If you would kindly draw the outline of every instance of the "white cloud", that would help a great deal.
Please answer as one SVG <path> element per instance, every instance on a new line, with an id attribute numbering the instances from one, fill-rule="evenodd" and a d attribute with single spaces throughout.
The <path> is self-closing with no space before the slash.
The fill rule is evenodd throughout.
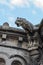
<path id="1" fill-rule="evenodd" d="M 33 0 L 33 4 L 37 7 L 43 9 L 43 0 Z"/>
<path id="2" fill-rule="evenodd" d="M 0 0 L 0 4 L 3 4 L 9 6 L 10 8 L 14 8 L 15 6 L 20 7 L 24 7 L 27 6 L 25 7 L 29 6 L 29 0 L 9 0 L 9 2 L 6 0 Z"/>
<path id="3" fill-rule="evenodd" d="M 8 0 L 10 1 L 4 0 L 0 0 L 0 4 L 2 4 L 6 5 L 11 8 L 14 8 L 15 6 L 18 7 L 28 7 L 32 5 L 30 4 L 33 4 L 37 7 L 43 9 L 43 0 Z"/>
<path id="4" fill-rule="evenodd" d="M 0 4 L 6 4 L 8 2 L 5 0 L 0 0 Z"/>
<path id="5" fill-rule="evenodd" d="M 10 4 L 13 6 L 21 7 L 28 6 L 29 6 L 29 0 L 10 0 Z"/>
<path id="6" fill-rule="evenodd" d="M 0 0 L 0 4 L 9 6 L 9 2 L 8 4 L 7 0 Z"/>

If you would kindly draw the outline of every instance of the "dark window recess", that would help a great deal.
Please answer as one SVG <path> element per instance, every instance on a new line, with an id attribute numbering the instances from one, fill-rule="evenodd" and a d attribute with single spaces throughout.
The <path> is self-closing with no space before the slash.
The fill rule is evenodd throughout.
<path id="1" fill-rule="evenodd" d="M 18 47 L 22 47 L 22 42 L 18 41 Z"/>
<path id="2" fill-rule="evenodd" d="M 24 38 L 20 37 L 18 39 L 18 47 L 22 47 L 23 39 Z"/>
<path id="3" fill-rule="evenodd" d="M 2 58 L 0 58 L 0 65 L 6 65 L 5 60 Z"/>
<path id="4" fill-rule="evenodd" d="M 17 61 L 13 61 L 11 65 L 22 65 L 21 62 Z"/>

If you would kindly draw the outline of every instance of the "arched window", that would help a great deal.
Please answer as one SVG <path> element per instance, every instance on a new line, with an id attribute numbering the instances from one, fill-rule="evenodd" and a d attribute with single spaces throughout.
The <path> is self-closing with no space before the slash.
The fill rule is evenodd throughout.
<path id="1" fill-rule="evenodd" d="M 0 58 L 0 65 L 5 65 L 5 60 L 2 58 Z"/>
<path id="2" fill-rule="evenodd" d="M 11 65 L 22 65 L 21 62 L 14 60 L 16 61 L 13 61 Z"/>
<path id="3" fill-rule="evenodd" d="M 17 55 L 10 57 L 13 58 L 12 63 L 11 61 L 11 65 L 27 65 L 27 62 L 24 58 L 24 57 Z"/>

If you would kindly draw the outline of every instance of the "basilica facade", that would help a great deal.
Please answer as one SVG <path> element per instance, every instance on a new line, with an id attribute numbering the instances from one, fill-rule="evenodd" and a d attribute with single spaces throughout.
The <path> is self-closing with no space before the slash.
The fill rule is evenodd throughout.
<path id="1" fill-rule="evenodd" d="M 31 39 L 30 39 L 30 35 L 29 34 L 27 34 L 27 32 L 26 33 L 24 29 L 18 29 L 18 28 L 10 27 L 9 24 L 6 22 L 2 26 L 0 26 L 0 65 L 39 65 L 40 64 L 41 65 L 39 62 L 40 61 L 41 62 L 40 57 L 42 57 L 40 56 L 42 54 L 39 52 L 40 51 L 40 46 L 39 46 L 39 39 L 37 40 L 37 37 L 31 36 Z M 33 40 L 33 37 L 34 37 L 35 40 Z M 35 35 L 38 33 L 36 32 Z M 31 40 L 32 40 L 32 41 Z M 41 49 L 42 49 L 42 48 Z M 37 63 L 38 62 L 38 63 Z"/>

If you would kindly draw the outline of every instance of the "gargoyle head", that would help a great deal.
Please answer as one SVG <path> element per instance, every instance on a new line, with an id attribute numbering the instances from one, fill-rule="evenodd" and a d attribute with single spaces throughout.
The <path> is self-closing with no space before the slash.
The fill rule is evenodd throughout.
<path id="1" fill-rule="evenodd" d="M 28 21 L 24 18 L 20 18 L 18 16 L 15 22 L 16 25 L 19 26 L 20 26 L 24 29 L 26 30 L 24 31 L 32 32 L 33 30 L 33 25 Z"/>
<path id="2" fill-rule="evenodd" d="M 23 22 L 21 21 L 23 21 L 22 18 L 17 17 L 16 21 L 15 22 L 15 23 L 17 26 L 21 26 Z"/>

